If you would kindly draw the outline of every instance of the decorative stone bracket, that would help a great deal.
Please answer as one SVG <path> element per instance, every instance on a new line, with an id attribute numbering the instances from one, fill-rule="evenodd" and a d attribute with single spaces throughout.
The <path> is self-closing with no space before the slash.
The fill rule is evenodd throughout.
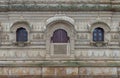
<path id="1" fill-rule="evenodd" d="M 30 44 L 30 42 L 14 42 L 13 44 L 18 46 L 21 47 L 22 47 L 26 46 Z"/>
<path id="2" fill-rule="evenodd" d="M 107 42 L 99 41 L 97 42 L 90 42 L 90 45 L 98 47 L 107 46 L 109 44 Z"/>

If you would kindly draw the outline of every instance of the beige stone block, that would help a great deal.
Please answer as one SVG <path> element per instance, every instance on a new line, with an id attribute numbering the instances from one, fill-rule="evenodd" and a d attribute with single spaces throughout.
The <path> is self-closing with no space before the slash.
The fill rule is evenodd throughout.
<path id="1" fill-rule="evenodd" d="M 117 75 L 117 68 L 113 67 L 115 68 L 111 67 L 112 68 L 108 67 L 93 67 L 95 68 L 91 67 L 83 67 L 79 69 L 79 74 L 82 75 L 106 75 L 104 76 L 111 75 Z"/>
<path id="2" fill-rule="evenodd" d="M 87 75 L 87 69 L 82 67 L 79 69 L 79 75 Z"/>
<path id="3" fill-rule="evenodd" d="M 45 76 L 55 75 L 55 68 L 51 67 L 43 67 L 42 70 L 42 75 Z"/>
<path id="4" fill-rule="evenodd" d="M 40 67 L 36 67 L 34 68 L 30 68 L 30 73 L 29 71 L 30 75 L 41 75 L 42 71 Z"/>
<path id="5" fill-rule="evenodd" d="M 62 67 L 63 68 L 56 68 L 56 75 L 59 76 L 65 76 L 66 74 L 66 68 Z"/>
<path id="6" fill-rule="evenodd" d="M 68 67 L 70 68 L 66 68 L 66 75 L 72 75 L 70 76 L 74 75 L 78 75 L 78 68 L 76 67 Z"/>
<path id="7" fill-rule="evenodd" d="M 9 75 L 9 68 L 8 67 L 4 67 L 3 70 L 3 75 Z"/>
<path id="8" fill-rule="evenodd" d="M 3 74 L 6 75 L 41 75 L 41 68 L 35 67 L 36 68 L 32 67 L 16 67 L 12 68 L 4 68 L 4 70 Z"/>
<path id="9" fill-rule="evenodd" d="M 118 69 L 118 73 L 120 76 L 120 66 Z"/>
<path id="10" fill-rule="evenodd" d="M 0 75 L 1 75 L 5 74 L 3 72 L 3 68 L 0 68 Z"/>
<path id="11" fill-rule="evenodd" d="M 10 68 L 9 71 L 11 70 L 11 74 L 14 75 L 25 75 L 29 74 L 29 69 L 28 68 L 20 67 L 18 68 Z"/>

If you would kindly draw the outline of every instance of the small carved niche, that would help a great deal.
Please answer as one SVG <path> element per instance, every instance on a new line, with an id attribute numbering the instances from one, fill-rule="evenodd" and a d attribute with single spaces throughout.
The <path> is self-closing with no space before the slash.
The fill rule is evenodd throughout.
<path id="1" fill-rule="evenodd" d="M 79 39 L 88 39 L 88 34 L 78 34 L 77 37 Z"/>
<path id="2" fill-rule="evenodd" d="M 41 34 L 33 34 L 33 39 L 36 40 L 43 39 L 43 34 L 39 33 Z"/>

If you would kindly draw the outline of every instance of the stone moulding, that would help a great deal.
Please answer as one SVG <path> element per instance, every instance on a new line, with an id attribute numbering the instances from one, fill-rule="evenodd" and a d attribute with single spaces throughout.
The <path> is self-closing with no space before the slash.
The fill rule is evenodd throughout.
<path id="1" fill-rule="evenodd" d="M 120 11 L 120 5 L 105 4 L 98 4 L 100 5 L 96 4 L 12 4 L 8 5 L 0 5 L 0 12 L 15 11 Z"/>
<path id="2" fill-rule="evenodd" d="M 85 63 L 81 62 L 69 62 L 59 63 L 47 62 L 44 62 L 40 63 L 33 63 L 35 64 L 31 63 L 23 63 L 25 64 L 21 63 L 17 64 L 18 63 L 12 63 L 4 64 L 0 64 L 0 67 L 23 67 L 21 66 L 26 67 L 54 67 L 52 66 L 59 67 L 80 67 L 78 66 L 83 67 L 120 67 L 120 63 L 115 62 L 111 62 L 97 63 L 93 63 L 83 62 Z"/>
<path id="3" fill-rule="evenodd" d="M 31 44 L 29 43 L 31 42 L 15 42 L 14 45 L 16 45 L 20 47 L 24 47 Z"/>
<path id="4" fill-rule="evenodd" d="M 106 42 L 91 42 L 90 45 L 93 46 L 100 47 L 107 46 L 109 44 Z"/>
<path id="5" fill-rule="evenodd" d="M 25 4 L 36 3 L 34 4 L 41 3 L 49 3 L 47 4 L 52 3 L 70 3 L 68 4 L 73 3 L 94 3 L 92 4 L 97 3 L 119 3 L 119 1 L 115 0 L 116 1 L 112 0 L 93 0 L 95 1 L 91 0 L 0 0 L 0 3 L 3 4 L 9 4 L 7 3 L 12 4 L 17 4 L 15 3 L 19 4 L 20 3 L 25 3 L 23 4 L 27 3 Z"/>
<path id="6" fill-rule="evenodd" d="M 72 24 L 73 26 L 75 22 L 74 19 L 71 18 L 63 15 L 57 15 L 55 16 L 50 18 L 46 21 L 46 25 L 47 27 L 50 23 L 61 20 L 66 21 Z"/>

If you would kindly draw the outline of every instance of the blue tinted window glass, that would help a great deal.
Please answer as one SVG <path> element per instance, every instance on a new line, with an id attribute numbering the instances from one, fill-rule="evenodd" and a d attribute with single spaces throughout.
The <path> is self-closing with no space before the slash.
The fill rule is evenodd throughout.
<path id="1" fill-rule="evenodd" d="M 27 29 L 22 28 L 18 28 L 16 32 L 16 38 L 17 36 L 16 41 L 19 42 L 26 42 L 28 39 L 28 34 L 26 30 Z"/>
<path id="2" fill-rule="evenodd" d="M 101 28 L 96 28 L 95 30 L 94 28 L 93 35 L 93 41 L 104 41 L 104 30 Z"/>

